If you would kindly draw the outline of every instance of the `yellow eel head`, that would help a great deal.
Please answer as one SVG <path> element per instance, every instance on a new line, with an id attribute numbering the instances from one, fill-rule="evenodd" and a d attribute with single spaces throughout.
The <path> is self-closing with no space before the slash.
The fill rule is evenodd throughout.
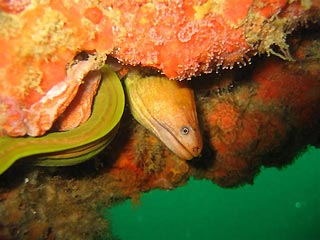
<path id="1" fill-rule="evenodd" d="M 150 76 L 144 77 L 139 72 L 135 71 L 129 74 L 125 81 L 127 95 L 131 111 L 136 120 L 145 127 L 154 133 L 170 150 L 183 159 L 188 160 L 198 156 L 201 152 L 203 143 L 199 127 L 193 91 L 188 85 L 186 81 L 182 82 L 170 80 L 163 76 Z"/>

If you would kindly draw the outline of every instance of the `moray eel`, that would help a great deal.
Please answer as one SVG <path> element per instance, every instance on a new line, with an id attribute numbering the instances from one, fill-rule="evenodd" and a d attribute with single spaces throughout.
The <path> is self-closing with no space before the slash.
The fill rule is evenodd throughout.
<path id="1" fill-rule="evenodd" d="M 120 120 L 124 110 L 124 104 L 125 102 L 123 89 L 120 81 L 116 74 L 110 70 L 106 66 L 101 69 L 102 76 L 102 80 L 93 105 L 92 115 L 87 121 L 77 128 L 63 132 L 52 132 L 40 137 L 0 137 L 0 175 L 16 161 L 20 159 L 21 162 L 44 166 L 64 166 L 77 164 L 86 160 L 97 154 L 107 146 L 116 135 L 119 125 Z"/>
<path id="2" fill-rule="evenodd" d="M 132 115 L 142 125 L 152 132 L 173 152 L 182 159 L 189 160 L 198 156 L 201 152 L 203 143 L 199 127 L 193 91 L 188 85 L 186 81 L 181 82 L 170 80 L 163 76 L 143 76 L 137 71 L 133 71 L 128 74 L 125 80 L 126 91 Z"/>

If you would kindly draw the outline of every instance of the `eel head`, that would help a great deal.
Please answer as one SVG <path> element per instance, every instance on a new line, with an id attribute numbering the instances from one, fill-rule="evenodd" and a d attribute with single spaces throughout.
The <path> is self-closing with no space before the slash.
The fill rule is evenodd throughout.
<path id="1" fill-rule="evenodd" d="M 193 91 L 188 85 L 186 81 L 182 82 L 170 80 L 163 76 L 143 76 L 137 71 L 130 72 L 125 80 L 127 95 L 131 111 L 136 120 L 142 125 L 154 133 L 170 150 L 183 159 L 188 160 L 198 156 L 201 152 L 202 148 L 202 139 L 199 127 Z"/>

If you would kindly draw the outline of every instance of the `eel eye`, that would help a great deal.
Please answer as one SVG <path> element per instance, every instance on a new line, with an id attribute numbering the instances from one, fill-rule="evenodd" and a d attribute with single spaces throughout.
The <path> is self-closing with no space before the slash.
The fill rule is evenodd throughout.
<path id="1" fill-rule="evenodd" d="M 190 132 L 190 128 L 186 126 L 183 126 L 180 131 L 181 131 L 181 133 L 182 135 L 186 135 Z"/>

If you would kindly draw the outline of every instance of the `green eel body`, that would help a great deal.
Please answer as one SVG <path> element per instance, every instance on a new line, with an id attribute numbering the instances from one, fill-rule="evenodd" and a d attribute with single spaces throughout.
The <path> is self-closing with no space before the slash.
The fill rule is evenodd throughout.
<path id="1" fill-rule="evenodd" d="M 121 117 L 123 113 L 125 101 L 123 89 L 120 81 L 116 74 L 110 70 L 106 66 L 101 69 L 102 75 L 102 80 L 94 102 L 91 117 L 82 125 L 74 129 L 63 132 L 52 132 L 40 137 L 0 137 L 0 174 L 7 170 L 14 162 L 20 159 L 27 163 L 45 166 L 64 166 L 77 164 L 87 160 L 101 151 L 109 144 L 116 135 Z"/>

